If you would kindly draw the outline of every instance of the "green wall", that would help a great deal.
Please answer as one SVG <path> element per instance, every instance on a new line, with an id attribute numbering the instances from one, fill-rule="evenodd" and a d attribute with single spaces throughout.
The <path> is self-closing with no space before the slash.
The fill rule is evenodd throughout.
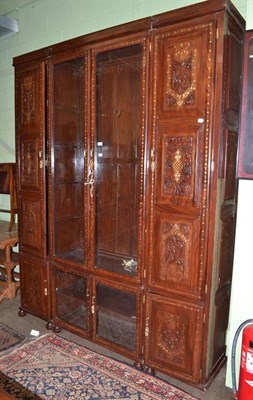
<path id="1" fill-rule="evenodd" d="M 163 12 L 198 2 L 191 0 L 72 0 L 0 0 L 0 14 L 18 20 L 19 26 L 19 33 L 0 39 L 0 162 L 15 161 L 14 124 L 14 73 L 12 65 L 12 57 L 78 36 L 133 20 Z M 235 3 L 244 17 L 246 16 L 247 0 L 237 0 Z"/>

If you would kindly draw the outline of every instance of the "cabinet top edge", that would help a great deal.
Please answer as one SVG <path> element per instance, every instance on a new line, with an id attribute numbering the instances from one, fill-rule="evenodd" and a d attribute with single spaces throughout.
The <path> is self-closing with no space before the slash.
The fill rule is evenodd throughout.
<path id="1" fill-rule="evenodd" d="M 132 34 L 146 35 L 151 30 L 166 26 L 174 25 L 177 23 L 181 23 L 209 15 L 210 14 L 214 15 L 226 11 L 234 17 L 243 30 L 245 30 L 245 21 L 233 3 L 229 0 L 207 0 L 197 3 L 173 10 L 132 21 L 86 34 L 73 38 L 36 50 L 17 56 L 13 58 L 13 67 L 24 63 L 41 59 L 45 59 L 57 53 L 75 48 L 77 49 L 83 47 L 94 44 L 97 42 L 110 40 Z"/>

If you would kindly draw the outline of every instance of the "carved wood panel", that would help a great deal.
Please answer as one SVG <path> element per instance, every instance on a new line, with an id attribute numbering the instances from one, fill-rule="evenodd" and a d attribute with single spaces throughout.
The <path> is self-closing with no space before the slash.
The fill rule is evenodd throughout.
<path id="1" fill-rule="evenodd" d="M 194 171 L 195 150 L 193 144 L 193 138 L 191 137 L 183 138 L 185 137 L 164 137 L 164 156 L 163 193 L 171 196 L 176 195 L 186 197 L 192 197 L 192 178 L 193 178 L 192 174 Z"/>
<path id="2" fill-rule="evenodd" d="M 177 205 L 195 207 L 200 207 L 201 203 L 201 190 L 203 186 L 203 134 L 203 130 L 201 126 L 197 126 L 183 127 L 179 125 L 168 128 L 160 128 L 157 133 L 156 162 L 157 169 L 156 170 L 157 181 L 156 192 L 156 200 L 157 204 Z"/>
<path id="3" fill-rule="evenodd" d="M 198 295 L 199 290 L 201 273 L 200 269 L 199 252 L 200 243 L 199 238 L 200 222 L 200 218 L 190 219 L 181 217 L 183 216 L 160 212 L 155 213 L 155 230 L 154 234 L 155 240 L 154 247 L 155 249 L 154 260 L 149 278 L 149 284 L 154 288 L 159 288 L 168 292 L 181 293 L 185 293 L 189 295 Z"/>
<path id="4" fill-rule="evenodd" d="M 198 379 L 201 350 L 200 344 L 201 340 L 203 310 L 187 303 L 171 300 L 171 301 L 156 295 L 149 295 L 147 301 L 145 352 L 145 364 L 155 369 L 158 364 L 159 369 L 170 375 L 194 382 Z"/>
<path id="5" fill-rule="evenodd" d="M 212 23 L 199 25 L 187 29 L 183 29 L 156 36 L 155 42 L 155 53 L 157 58 L 155 66 L 155 70 L 159 79 L 157 79 L 157 109 L 158 113 L 161 118 L 170 113 L 181 115 L 183 114 L 193 116 L 203 117 L 205 113 L 206 90 L 205 85 L 208 79 L 212 62 L 211 57 L 213 51 L 214 41 L 214 28 Z"/>
<path id="6" fill-rule="evenodd" d="M 43 256 L 45 252 L 45 237 L 44 233 L 45 227 L 45 222 L 41 217 L 44 213 L 43 209 L 43 205 L 40 199 L 35 197 L 29 196 L 28 198 L 24 197 L 20 204 L 20 220 L 23 222 L 20 225 L 21 236 L 20 241 L 21 247 L 32 253 Z"/>
<path id="7" fill-rule="evenodd" d="M 29 258 L 21 254 L 20 260 L 21 282 L 21 290 L 22 294 L 21 299 L 21 306 L 26 310 L 44 318 L 49 318 L 49 285 L 47 275 L 47 264 L 41 260 L 38 259 L 36 260 L 29 256 Z"/>
<path id="8" fill-rule="evenodd" d="M 39 162 L 39 139 L 32 139 L 26 138 L 20 142 L 20 189 L 23 190 L 27 189 L 39 191 L 40 189 L 40 185 Z"/>
<path id="9" fill-rule="evenodd" d="M 45 104 L 41 104 L 41 86 L 43 83 L 43 74 L 44 64 L 39 65 L 31 66 L 24 70 L 16 73 L 16 106 L 19 111 L 16 116 L 16 127 L 19 133 L 25 132 L 28 130 L 37 134 L 41 127 L 41 121 L 43 121 L 43 114 L 41 114 L 42 108 Z"/>

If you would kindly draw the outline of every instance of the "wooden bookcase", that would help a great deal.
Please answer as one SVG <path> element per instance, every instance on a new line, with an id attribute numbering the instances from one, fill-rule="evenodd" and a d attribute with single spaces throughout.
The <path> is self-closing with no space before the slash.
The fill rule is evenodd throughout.
<path id="1" fill-rule="evenodd" d="M 195 385 L 204 386 L 223 364 L 226 358 L 225 339 L 227 327 L 232 271 L 237 194 L 236 167 L 241 89 L 241 76 L 245 22 L 230 1 L 212 0 L 80 37 L 14 58 L 16 89 L 16 131 L 19 172 L 18 177 L 19 224 L 21 275 L 21 315 L 32 313 L 45 319 L 53 330 L 66 329 L 133 359 L 136 367 L 160 371 Z"/>

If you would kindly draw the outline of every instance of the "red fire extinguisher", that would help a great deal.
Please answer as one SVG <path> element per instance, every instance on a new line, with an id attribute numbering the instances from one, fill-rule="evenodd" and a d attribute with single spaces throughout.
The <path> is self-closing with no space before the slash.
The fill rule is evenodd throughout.
<path id="1" fill-rule="evenodd" d="M 240 400 L 253 400 L 253 319 L 250 319 L 241 324 L 236 333 L 234 338 L 232 350 L 232 380 L 233 384 L 234 398 Z M 239 335 L 242 328 L 243 330 L 242 340 L 241 359 L 240 367 L 239 384 L 238 392 L 237 394 L 235 379 L 235 357 L 236 343 Z"/>

